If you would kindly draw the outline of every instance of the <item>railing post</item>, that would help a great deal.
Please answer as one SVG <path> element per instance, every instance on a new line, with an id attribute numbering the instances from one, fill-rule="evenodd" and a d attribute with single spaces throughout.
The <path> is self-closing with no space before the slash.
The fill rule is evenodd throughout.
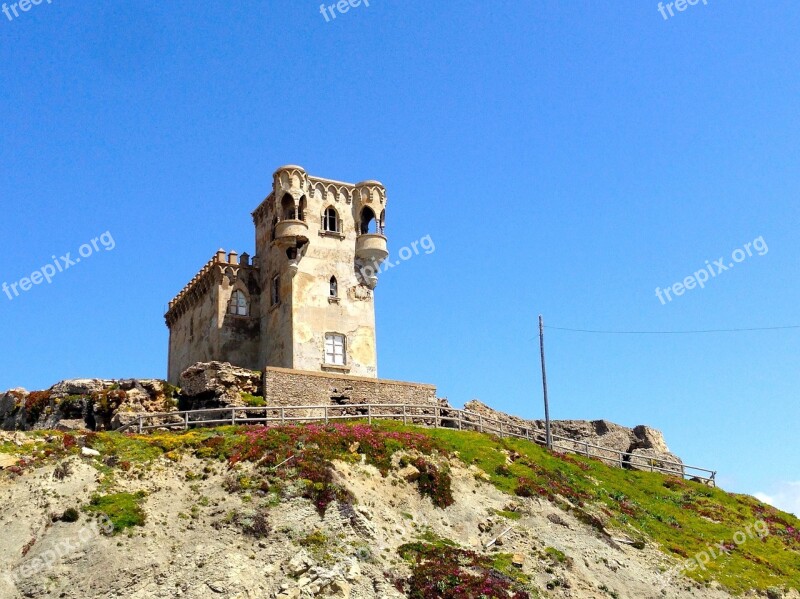
<path id="1" fill-rule="evenodd" d="M 286 408 L 282 407 L 280 409 L 280 419 L 281 425 L 285 425 L 285 409 Z"/>
<path id="2" fill-rule="evenodd" d="M 184 430 L 188 431 L 189 425 L 189 412 L 186 412 L 184 415 Z"/>
<path id="3" fill-rule="evenodd" d="M 457 412 L 458 418 L 458 428 L 459 430 L 463 430 L 462 425 L 462 412 L 460 411 Z"/>
<path id="4" fill-rule="evenodd" d="M 585 454 L 587 458 L 590 456 L 588 440 L 585 443 Z"/>
<path id="5" fill-rule="evenodd" d="M 138 420 L 138 433 L 141 434 L 142 434 L 143 430 L 143 419 L 142 415 L 139 415 Z"/>
<path id="6" fill-rule="evenodd" d="M 372 417 L 371 404 L 369 404 L 367 405 L 368 417 L 368 422 L 371 426 L 372 422 Z"/>
<path id="7" fill-rule="evenodd" d="M 405 426 L 407 423 L 407 408 L 406 404 L 403 404 L 403 422 Z"/>
<path id="8" fill-rule="evenodd" d="M 440 409 L 438 406 L 434 408 L 434 428 L 438 428 L 439 423 L 439 419 Z"/>
<path id="9" fill-rule="evenodd" d="M 325 424 L 327 425 L 329 421 L 328 412 L 328 406 L 325 406 L 324 409 L 324 416 Z"/>
<path id="10" fill-rule="evenodd" d="M 234 408 L 231 408 L 231 424 L 234 425 L 235 425 L 235 416 L 236 416 Z"/>

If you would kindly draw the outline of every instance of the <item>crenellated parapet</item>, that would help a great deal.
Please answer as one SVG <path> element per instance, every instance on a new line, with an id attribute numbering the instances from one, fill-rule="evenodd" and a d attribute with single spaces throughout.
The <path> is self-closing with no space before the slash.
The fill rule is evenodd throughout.
<path id="1" fill-rule="evenodd" d="M 297 203 L 303 198 L 329 203 L 355 204 L 357 207 L 370 205 L 378 215 L 384 209 L 387 202 L 386 189 L 380 181 L 373 180 L 351 183 L 309 175 L 301 166 L 289 165 L 278 168 L 273 175 L 273 190 L 252 214 L 255 223 L 259 222 L 269 213 L 278 213 L 275 203 L 280 201 L 288 194 Z"/>
<path id="2" fill-rule="evenodd" d="M 226 276 L 231 283 L 240 276 L 240 271 L 244 269 L 255 269 L 256 267 L 250 264 L 250 257 L 246 252 L 240 255 L 234 251 L 227 253 L 220 248 L 215 254 L 177 295 L 169 303 L 169 308 L 165 316 L 167 324 L 170 328 L 184 314 L 197 304 L 203 300 L 214 287 L 220 285 Z"/>

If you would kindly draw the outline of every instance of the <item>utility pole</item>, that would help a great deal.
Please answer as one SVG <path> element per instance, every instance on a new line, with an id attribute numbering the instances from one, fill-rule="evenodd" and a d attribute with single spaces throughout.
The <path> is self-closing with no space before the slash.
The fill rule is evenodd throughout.
<path id="1" fill-rule="evenodd" d="M 549 406 L 546 373 L 545 363 L 544 340 L 544 327 L 542 315 L 539 315 L 539 326 L 540 348 L 543 390 L 545 413 L 546 435 L 546 444 L 548 449 L 552 450 L 553 447 L 549 412 Z"/>

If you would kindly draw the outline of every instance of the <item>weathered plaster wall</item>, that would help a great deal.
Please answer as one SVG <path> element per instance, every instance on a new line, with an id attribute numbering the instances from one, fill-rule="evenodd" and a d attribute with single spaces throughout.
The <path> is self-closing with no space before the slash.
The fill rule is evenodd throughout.
<path id="1" fill-rule="evenodd" d="M 169 360 L 168 381 L 173 384 L 178 384 L 181 372 L 196 362 L 208 362 L 216 357 L 218 317 L 216 291 L 212 289 L 196 302 L 184 313 L 180 315 L 170 328 L 169 349 Z"/>
<path id="2" fill-rule="evenodd" d="M 264 339 L 261 356 L 265 365 L 313 371 L 329 371 L 377 378 L 377 356 L 373 291 L 363 285 L 356 268 L 356 248 L 360 212 L 363 205 L 369 204 L 377 216 L 382 212 L 385 201 L 385 192 L 380 184 L 373 182 L 355 185 L 310 177 L 298 167 L 283 167 L 275 173 L 272 193 L 254 213 L 258 262 L 261 271 L 262 303 L 262 335 Z M 282 219 L 281 201 L 287 193 L 299 204 L 302 198 L 305 204 L 303 219 L 308 228 L 296 242 L 301 246 L 294 261 L 287 254 L 287 250 L 296 246 L 272 239 L 271 231 L 275 217 Z M 340 333 L 346 337 L 346 366 L 342 368 L 325 365 L 325 337 L 327 333 Z M 328 207 L 336 208 L 339 219 L 339 233 L 323 232 L 323 214 Z M 280 276 L 280 304 L 272 307 L 271 290 L 273 277 Z M 336 276 L 339 292 L 338 302 L 329 301 L 330 279 Z"/>
<path id="3" fill-rule="evenodd" d="M 224 361 L 255 370 L 264 367 L 258 356 L 261 340 L 260 319 L 260 288 L 257 275 L 258 271 L 252 266 L 239 264 L 237 255 L 219 252 L 213 258 L 171 304 L 166 319 L 170 329 L 168 381 L 177 385 L 182 371 L 197 362 Z M 245 294 L 249 307 L 249 314 L 245 316 L 228 314 L 228 307 L 232 293 L 237 290 Z"/>

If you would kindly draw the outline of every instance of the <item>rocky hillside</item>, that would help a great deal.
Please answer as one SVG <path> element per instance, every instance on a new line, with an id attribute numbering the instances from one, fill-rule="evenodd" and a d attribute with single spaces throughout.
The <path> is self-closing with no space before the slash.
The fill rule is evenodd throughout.
<path id="1" fill-rule="evenodd" d="M 723 598 L 737 595 L 800 598 L 800 521 L 748 497 L 735 495 L 675 477 L 610 467 L 597 460 L 554 454 L 523 440 L 503 440 L 479 433 L 410 427 L 384 422 L 369 427 L 363 423 L 205 429 L 142 436 L 103 432 L 45 431 L 0 433 L 1 567 L 0 597 L 87 598 L 113 597 L 260 598 L 336 597 L 491 598 Z"/>
<path id="2" fill-rule="evenodd" d="M 139 415 L 206 408 L 249 407 L 265 406 L 262 373 L 237 367 L 227 363 L 211 362 L 195 364 L 182 373 L 179 388 L 160 380 L 142 379 L 80 379 L 63 381 L 46 390 L 30 392 L 24 389 L 16 389 L 0 394 L 0 430 L 113 430 L 136 421 Z M 681 464 L 680 458 L 670 452 L 660 432 L 647 426 L 628 428 L 604 420 L 596 421 L 554 421 L 553 433 L 574 441 L 574 443 L 559 441 L 562 445 L 579 449 L 584 442 L 612 450 L 631 454 L 626 467 L 647 467 L 651 464 L 672 469 L 668 464 Z M 497 411 L 478 401 L 470 401 L 464 408 L 475 414 L 505 422 L 505 430 L 523 432 L 525 428 L 544 432 L 544 421 L 526 420 Z M 445 400 L 440 400 L 445 418 L 449 406 Z M 607 453 L 604 457 L 610 462 L 616 462 L 618 458 Z M 680 465 L 674 471 L 681 473 Z M 336 405 L 347 404 L 339 400 Z"/>

